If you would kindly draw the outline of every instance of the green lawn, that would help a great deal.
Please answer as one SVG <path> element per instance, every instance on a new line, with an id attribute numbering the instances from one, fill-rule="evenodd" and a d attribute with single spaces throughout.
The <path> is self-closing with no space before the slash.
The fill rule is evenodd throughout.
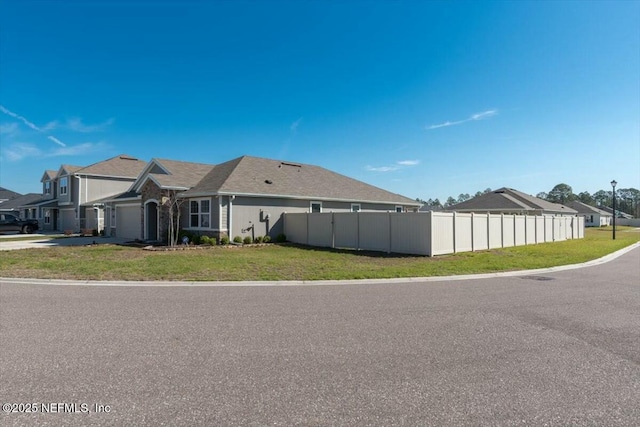
<path id="1" fill-rule="evenodd" d="M 96 280 L 175 280 L 210 281 L 357 279 L 378 278 L 420 277 L 505 271 L 539 268 L 578 263 L 598 258 L 639 241 L 640 233 L 637 229 L 617 227 L 617 239 L 612 241 L 610 228 L 587 229 L 585 239 L 427 258 L 427 257 L 391 255 L 376 253 L 305 248 L 288 245 L 270 245 L 258 247 L 234 248 L 213 247 L 195 250 L 157 252 L 122 246 L 104 245 L 85 247 L 58 247 L 0 252 L 0 272 L 1 277 L 87 279 Z"/>

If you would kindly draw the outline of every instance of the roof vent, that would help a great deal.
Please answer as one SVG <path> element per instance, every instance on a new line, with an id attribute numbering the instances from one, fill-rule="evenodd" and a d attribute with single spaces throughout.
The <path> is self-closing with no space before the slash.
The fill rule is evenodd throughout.
<path id="1" fill-rule="evenodd" d="M 264 181 L 266 184 L 273 184 L 273 181 L 268 179 Z"/>
<path id="2" fill-rule="evenodd" d="M 123 155 L 119 156 L 120 159 L 125 160 L 133 160 L 137 161 L 139 159 L 126 155 Z"/>
<path id="3" fill-rule="evenodd" d="M 280 167 L 284 166 L 288 166 L 300 168 L 302 167 L 302 165 L 293 163 L 285 162 L 281 162 Z"/>

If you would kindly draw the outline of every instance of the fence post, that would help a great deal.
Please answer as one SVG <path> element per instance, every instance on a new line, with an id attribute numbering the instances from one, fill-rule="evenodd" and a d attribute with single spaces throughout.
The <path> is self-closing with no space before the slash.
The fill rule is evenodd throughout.
<path id="1" fill-rule="evenodd" d="M 356 232 L 357 230 L 356 237 L 356 250 L 360 250 L 360 211 L 356 212 Z"/>
<path id="2" fill-rule="evenodd" d="M 505 214 L 501 213 L 501 247 L 504 248 L 504 215 Z"/>
<path id="3" fill-rule="evenodd" d="M 433 217 L 433 210 L 430 210 L 428 214 L 429 214 L 429 252 L 428 256 L 432 257 L 433 255 L 433 242 L 434 244 L 433 235 L 433 222 L 434 224 Z"/>
<path id="4" fill-rule="evenodd" d="M 389 235 L 388 242 L 388 249 L 387 253 L 391 253 L 392 245 L 392 235 L 391 216 L 391 211 L 388 211 L 388 231 Z"/>
<path id="5" fill-rule="evenodd" d="M 335 214 L 336 213 L 332 212 L 331 225 L 332 223 L 332 249 L 335 249 Z"/>
<path id="6" fill-rule="evenodd" d="M 474 238 L 474 214 L 472 211 L 471 216 L 471 247 L 473 253 L 475 251 Z"/>
<path id="7" fill-rule="evenodd" d="M 454 211 L 452 216 L 453 224 L 452 228 L 453 230 L 453 253 L 455 254 L 457 249 L 456 238 L 456 228 L 457 212 Z"/>
<path id="8" fill-rule="evenodd" d="M 491 234 L 490 218 L 490 214 L 488 211 L 486 215 L 487 217 L 487 225 L 486 229 L 487 233 L 487 249 L 491 249 L 491 238 L 490 240 Z"/>
<path id="9" fill-rule="evenodd" d="M 309 218 L 310 214 L 308 211 L 306 217 L 305 215 L 306 221 L 306 240 L 305 244 L 308 245 L 309 245 Z"/>

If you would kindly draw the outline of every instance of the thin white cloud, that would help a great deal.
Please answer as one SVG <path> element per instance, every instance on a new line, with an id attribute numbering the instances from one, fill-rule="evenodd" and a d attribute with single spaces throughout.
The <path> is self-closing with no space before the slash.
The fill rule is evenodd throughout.
<path id="1" fill-rule="evenodd" d="M 88 142 L 72 146 L 68 146 L 57 148 L 46 154 L 45 157 L 70 156 L 84 155 L 103 150 L 109 147 L 107 144 L 101 142 L 97 143 Z"/>
<path id="2" fill-rule="evenodd" d="M 474 114 L 471 116 L 469 120 L 483 120 L 494 116 L 498 114 L 498 111 L 494 109 L 495 110 L 490 110 L 479 113 Z"/>
<path id="3" fill-rule="evenodd" d="M 398 167 L 392 166 L 372 167 L 374 166 L 367 165 L 365 168 L 366 170 L 374 172 L 389 172 L 394 171 L 399 169 Z"/>
<path id="4" fill-rule="evenodd" d="M 14 162 L 19 161 L 25 158 L 38 157 L 42 156 L 42 151 L 38 148 L 32 144 L 20 143 L 16 143 L 2 150 L 2 156 L 9 161 Z"/>
<path id="5" fill-rule="evenodd" d="M 418 165 L 421 162 L 418 160 L 403 160 L 395 163 L 394 165 L 386 166 L 375 167 L 368 165 L 365 168 L 366 170 L 374 172 L 391 172 L 396 171 L 404 167 L 409 167 Z"/>
<path id="6" fill-rule="evenodd" d="M 66 147 L 66 144 L 62 142 L 58 139 L 52 136 L 48 136 L 48 139 L 59 145 L 63 147 Z"/>
<path id="7" fill-rule="evenodd" d="M 77 118 L 73 118 L 68 120 L 65 126 L 70 130 L 77 132 L 86 133 L 100 132 L 104 130 L 114 123 L 115 119 L 111 118 L 102 123 L 91 125 L 84 124 L 81 119 Z"/>
<path id="8" fill-rule="evenodd" d="M 397 164 L 403 166 L 414 166 L 419 164 L 421 162 L 418 160 L 405 160 L 401 161 L 398 161 Z"/>
<path id="9" fill-rule="evenodd" d="M 3 143 L 1 151 L 2 158 L 13 163 L 25 159 L 42 158 L 46 158 L 64 156 L 72 156 L 85 155 L 97 152 L 101 152 L 110 148 L 110 146 L 102 142 L 95 143 L 91 142 L 87 142 L 73 146 L 62 146 L 46 151 L 39 148 L 33 144 L 25 143 L 16 143 L 5 146 Z"/>
<path id="10" fill-rule="evenodd" d="M 24 117 L 13 112 L 4 107 L 5 106 L 0 105 L 0 111 L 12 117 L 21 121 L 27 126 L 34 130 L 42 132 L 42 130 L 37 126 L 28 120 Z"/>
<path id="11" fill-rule="evenodd" d="M 290 129 L 292 133 L 296 133 L 299 126 L 303 119 L 302 117 L 295 121 L 290 125 Z"/>
<path id="12" fill-rule="evenodd" d="M 18 134 L 19 133 L 18 124 L 16 123 L 2 123 L 4 124 L 0 124 L 0 135 L 5 136 L 14 136 Z"/>
<path id="13" fill-rule="evenodd" d="M 469 117 L 467 119 L 455 121 L 448 121 L 438 124 L 427 126 L 426 129 L 429 130 L 458 125 L 468 122 L 473 121 L 484 120 L 492 117 L 498 114 L 498 109 L 489 110 L 482 112 L 473 114 Z"/>

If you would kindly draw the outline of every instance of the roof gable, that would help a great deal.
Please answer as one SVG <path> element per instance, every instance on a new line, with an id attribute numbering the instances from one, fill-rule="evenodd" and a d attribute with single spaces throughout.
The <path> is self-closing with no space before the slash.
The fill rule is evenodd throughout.
<path id="1" fill-rule="evenodd" d="M 70 175 L 83 168 L 82 166 L 68 165 L 65 164 L 61 165 L 56 174 L 56 178 L 59 177 L 66 175 Z"/>
<path id="2" fill-rule="evenodd" d="M 173 189 L 181 189 L 185 190 L 194 187 L 215 165 L 190 162 L 153 158 L 145 167 L 132 186 L 131 189 L 138 192 L 148 180 L 152 180 L 157 185 L 162 188 Z"/>
<path id="3" fill-rule="evenodd" d="M 41 179 L 41 183 L 42 182 L 53 180 L 55 179 L 57 175 L 57 171 L 55 170 L 46 170 L 43 175 Z"/>

